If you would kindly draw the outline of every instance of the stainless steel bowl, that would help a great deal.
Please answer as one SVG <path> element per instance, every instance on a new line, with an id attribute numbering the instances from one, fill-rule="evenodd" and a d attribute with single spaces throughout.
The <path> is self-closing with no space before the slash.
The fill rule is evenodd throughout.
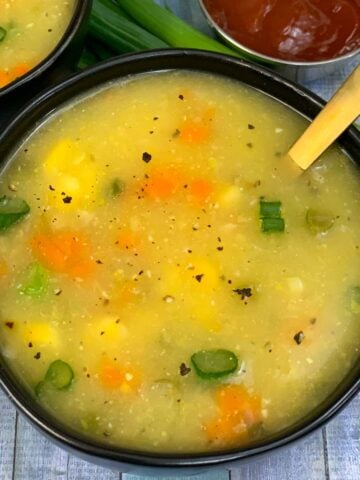
<path id="1" fill-rule="evenodd" d="M 205 5 L 203 0 L 198 0 L 200 6 L 210 25 L 223 40 L 237 50 L 247 59 L 269 67 L 290 79 L 299 82 L 311 81 L 331 74 L 346 65 L 348 61 L 356 59 L 360 64 L 360 48 L 345 55 L 340 56 L 333 59 L 327 60 L 309 62 L 303 61 L 293 61 L 280 59 L 266 55 L 251 49 L 245 45 L 237 41 L 227 33 L 217 24 L 209 13 Z"/>

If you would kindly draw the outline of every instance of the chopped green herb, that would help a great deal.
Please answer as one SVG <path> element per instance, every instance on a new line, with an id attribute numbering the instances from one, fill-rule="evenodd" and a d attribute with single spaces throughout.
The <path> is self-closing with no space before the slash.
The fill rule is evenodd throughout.
<path id="1" fill-rule="evenodd" d="M 30 212 L 30 208 L 26 201 L 16 197 L 8 197 L 6 195 L 0 198 L 0 231 L 4 231 L 14 224 L 18 222 L 26 215 Z"/>
<path id="2" fill-rule="evenodd" d="M 4 28 L 0 26 L 0 42 L 2 42 L 5 38 L 7 34 L 7 30 Z"/>
<path id="3" fill-rule="evenodd" d="M 281 218 L 281 202 L 279 201 L 268 202 L 264 200 L 260 199 L 260 217 L 261 219 L 266 218 Z"/>
<path id="4" fill-rule="evenodd" d="M 191 362 L 198 376 L 204 379 L 214 379 L 222 377 L 234 372 L 238 367 L 238 358 L 233 352 L 223 349 L 215 349 L 213 350 L 202 350 L 192 355 Z"/>
<path id="5" fill-rule="evenodd" d="M 329 212 L 312 209 L 308 209 L 306 215 L 306 219 L 307 225 L 310 231 L 314 234 L 325 233 L 334 225 L 335 219 L 334 215 Z"/>
<path id="6" fill-rule="evenodd" d="M 125 184 L 121 179 L 117 178 L 113 180 L 113 181 L 111 184 L 111 195 L 114 199 L 115 198 L 119 196 L 124 192 L 125 188 Z"/>
<path id="7" fill-rule="evenodd" d="M 279 232 L 283 232 L 285 228 L 285 224 L 284 219 L 280 218 L 263 218 L 262 221 L 262 231 L 266 233 Z"/>
<path id="8" fill-rule="evenodd" d="M 38 297 L 42 295 L 46 291 L 48 284 L 48 275 L 46 270 L 40 264 L 35 262 L 29 265 L 27 272 L 27 281 L 21 291 L 25 295 L 32 297 Z"/>
<path id="9" fill-rule="evenodd" d="M 45 381 L 58 390 L 65 390 L 69 388 L 74 378 L 74 374 L 72 368 L 66 363 L 61 360 L 56 360 L 50 364 L 45 376 Z"/>

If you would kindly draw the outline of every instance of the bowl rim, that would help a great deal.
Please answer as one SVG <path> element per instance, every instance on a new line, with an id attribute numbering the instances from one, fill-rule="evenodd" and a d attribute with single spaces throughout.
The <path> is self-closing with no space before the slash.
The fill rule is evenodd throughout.
<path id="1" fill-rule="evenodd" d="M 244 44 L 236 40 L 230 35 L 217 23 L 209 12 L 206 6 L 204 0 L 198 0 L 199 5 L 209 24 L 222 38 L 236 49 L 242 52 L 250 58 L 254 58 L 265 63 L 275 65 L 286 67 L 286 66 L 295 67 L 324 67 L 354 58 L 358 55 L 360 55 L 360 47 L 343 55 L 324 60 L 307 61 L 293 60 L 288 60 L 274 57 L 252 49 Z"/>
<path id="2" fill-rule="evenodd" d="M 258 90 L 263 86 L 265 96 L 270 94 L 265 90 L 268 81 L 283 90 L 287 89 L 300 102 L 306 102 L 319 111 L 325 102 L 311 92 L 267 69 L 235 57 L 198 50 L 178 49 L 166 49 L 154 51 L 135 53 L 107 60 L 76 74 L 59 84 L 44 91 L 25 106 L 22 112 L 18 113 L 0 136 L 0 148 L 4 146 L 4 157 L 14 150 L 13 145 L 22 142 L 26 131 L 34 129 L 34 115 L 42 119 L 56 108 L 62 106 L 72 99 L 81 97 L 85 93 L 99 86 L 143 73 L 147 73 L 178 69 L 198 71 L 221 75 L 231 79 L 230 73 L 223 73 L 225 68 L 235 68 L 259 77 L 260 87 L 252 87 Z M 266 439 L 255 446 L 203 453 L 187 454 L 163 454 L 112 447 L 95 441 L 66 427 L 36 402 L 19 382 L 0 355 L 0 385 L 18 409 L 37 427 L 55 442 L 88 459 L 120 464 L 167 468 L 203 467 L 228 463 L 251 458 L 277 449 L 305 436 L 322 426 L 344 407 L 360 390 L 360 377 L 357 364 L 353 369 L 356 374 L 349 379 L 351 371 L 336 388 L 335 394 L 330 396 L 330 405 L 322 408 L 321 412 L 308 420 L 301 419 L 299 428 L 293 425 L 289 428 L 290 433 L 282 432 L 273 440 Z M 350 143 L 360 150 L 360 133 L 352 126 L 344 135 Z M 12 134 L 16 136 L 17 130 L 23 133 L 11 141 Z M 42 106 L 47 114 L 38 113 Z M 194 62 L 194 67 L 186 66 L 188 62 Z M 91 77 L 92 84 L 86 86 L 86 82 Z M 123 68 L 125 73 L 117 73 L 119 68 Z M 71 91 L 78 86 L 78 90 L 75 94 Z M 106 80 L 102 79 L 102 75 L 109 76 Z M 155 62 L 157 67 L 149 68 Z M 182 65 L 172 66 L 180 61 Z M 296 110 L 294 106 L 288 103 L 290 107 Z M 287 104 L 282 99 L 277 100 Z"/>
<path id="3" fill-rule="evenodd" d="M 45 58 L 38 63 L 28 72 L 10 83 L 4 87 L 0 89 L 0 100 L 4 96 L 27 83 L 35 79 L 41 75 L 53 65 L 68 47 L 71 43 L 85 20 L 90 10 L 92 4 L 92 0 L 75 0 L 74 10 L 70 21 L 58 42 Z"/>

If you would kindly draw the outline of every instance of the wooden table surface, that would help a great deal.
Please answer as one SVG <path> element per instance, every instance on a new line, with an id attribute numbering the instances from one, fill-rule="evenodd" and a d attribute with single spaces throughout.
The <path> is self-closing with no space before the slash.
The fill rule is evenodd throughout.
<path id="1" fill-rule="evenodd" d="M 354 480 L 360 480 L 360 396 L 358 396 L 341 414 L 324 428 L 301 442 L 257 462 L 229 471 L 224 470 L 192 477 L 197 480 Z M 121 474 L 92 465 L 68 454 L 54 445 L 37 432 L 16 410 L 0 390 L 0 480 L 135 480 L 140 477 L 128 474 Z M 180 15 L 204 31 L 209 31 L 206 23 L 200 12 L 196 0 L 157 0 L 161 3 L 165 3 Z M 344 69 L 325 79 L 305 85 L 324 98 L 328 98 L 350 70 L 357 62 L 353 62 Z"/>

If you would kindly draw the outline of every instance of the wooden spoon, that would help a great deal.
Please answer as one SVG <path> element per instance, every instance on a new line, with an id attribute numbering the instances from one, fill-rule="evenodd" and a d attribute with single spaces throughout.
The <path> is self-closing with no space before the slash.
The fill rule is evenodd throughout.
<path id="1" fill-rule="evenodd" d="M 358 65 L 342 86 L 337 91 L 331 99 L 289 151 L 288 155 L 302 170 L 306 170 L 325 150 L 360 114 L 360 65 Z"/>

